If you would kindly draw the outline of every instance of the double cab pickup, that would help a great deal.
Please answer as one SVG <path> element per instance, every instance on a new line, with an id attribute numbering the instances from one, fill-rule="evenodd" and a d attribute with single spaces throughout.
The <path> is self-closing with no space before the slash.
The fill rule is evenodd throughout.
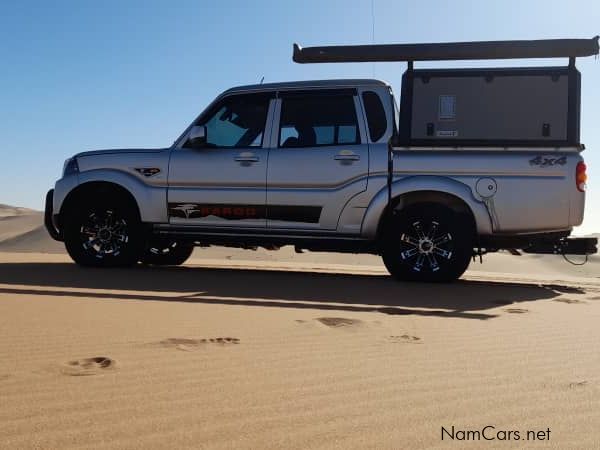
<path id="1" fill-rule="evenodd" d="M 84 266 L 177 265 L 186 261 L 195 246 L 217 245 L 275 249 L 288 244 L 305 250 L 380 254 L 389 272 L 399 280 L 450 281 L 462 276 L 474 256 L 503 249 L 540 253 L 587 254 L 596 252 L 596 239 L 568 238 L 573 228 L 582 222 L 584 213 L 586 169 L 579 140 L 579 74 L 574 66 L 537 69 L 488 69 L 416 70 L 411 65 L 403 77 L 401 100 L 397 102 L 389 85 L 379 80 L 359 79 L 292 82 L 235 87 L 220 94 L 168 148 L 103 150 L 80 153 L 66 160 L 62 176 L 47 194 L 45 221 L 50 235 L 64 242 L 71 259 Z"/>

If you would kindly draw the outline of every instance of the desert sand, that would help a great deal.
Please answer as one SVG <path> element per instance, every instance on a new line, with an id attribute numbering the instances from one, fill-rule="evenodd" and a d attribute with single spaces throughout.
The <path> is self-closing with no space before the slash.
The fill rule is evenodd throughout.
<path id="1" fill-rule="evenodd" d="M 295 252 L 291 249 L 253 252 L 219 248 L 199 249 L 184 267 L 98 270 L 80 268 L 70 261 L 59 244 L 48 239 L 39 226 L 39 213 L 21 212 L 0 219 L 0 448 L 112 448 L 291 448 L 356 449 L 441 448 L 597 448 L 600 441 L 600 266 L 596 256 L 586 266 L 572 267 L 558 257 L 491 255 L 473 266 L 460 281 L 446 285 L 398 283 L 388 277 L 378 257 Z M 463 441 L 460 431 L 480 431 L 487 425 L 486 436 L 499 438 L 518 430 L 521 440 Z M 527 431 L 543 432 L 544 441 L 527 440 Z M 442 427 L 451 432 L 454 425 L 456 440 L 442 436 Z"/>

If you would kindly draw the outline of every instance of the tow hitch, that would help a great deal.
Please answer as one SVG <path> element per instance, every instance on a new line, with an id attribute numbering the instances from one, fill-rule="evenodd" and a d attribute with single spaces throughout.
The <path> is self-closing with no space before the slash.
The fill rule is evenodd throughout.
<path id="1" fill-rule="evenodd" d="M 525 253 L 546 254 L 575 255 L 589 255 L 597 253 L 597 247 L 598 239 L 594 237 L 569 237 L 556 240 L 550 240 L 546 241 L 542 240 L 537 241 L 530 246 L 522 249 Z"/>

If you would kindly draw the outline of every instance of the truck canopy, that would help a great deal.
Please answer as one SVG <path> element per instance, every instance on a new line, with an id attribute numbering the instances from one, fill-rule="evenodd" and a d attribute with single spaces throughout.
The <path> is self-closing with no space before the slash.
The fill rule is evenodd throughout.
<path id="1" fill-rule="evenodd" d="M 303 48 L 294 43 L 293 60 L 298 63 L 365 62 L 408 61 L 408 69 L 403 75 L 398 143 L 405 146 L 580 146 L 580 75 L 575 66 L 575 58 L 599 54 L 599 36 L 589 39 L 559 39 L 492 41 L 444 43 L 327 46 Z M 570 58 L 568 67 L 415 70 L 412 63 L 416 61 L 456 60 L 523 59 L 531 58 Z"/>
<path id="2" fill-rule="evenodd" d="M 400 44 L 348 45 L 311 47 L 303 48 L 295 43 L 293 49 L 293 60 L 298 63 L 370 62 L 411 61 L 456 60 L 513 59 L 544 58 L 555 58 L 566 57 L 571 58 L 595 55 L 599 54 L 599 35 L 591 39 L 559 39 L 492 41 L 446 43 Z"/>

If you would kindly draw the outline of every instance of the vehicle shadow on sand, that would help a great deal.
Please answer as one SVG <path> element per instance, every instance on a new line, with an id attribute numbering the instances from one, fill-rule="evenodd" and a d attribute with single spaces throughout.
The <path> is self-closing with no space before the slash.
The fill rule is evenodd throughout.
<path id="1" fill-rule="evenodd" d="M 331 310 L 377 312 L 396 315 L 427 315 L 478 319 L 483 320 L 497 317 L 498 311 L 484 311 L 519 302 L 553 299 L 561 294 L 561 286 L 484 281 L 461 280 L 447 284 L 400 283 L 387 276 L 298 272 L 273 270 L 185 267 L 141 267 L 130 269 L 85 269 L 69 263 L 0 263 L 0 294 L 42 295 L 130 300 L 160 301 Z"/>

